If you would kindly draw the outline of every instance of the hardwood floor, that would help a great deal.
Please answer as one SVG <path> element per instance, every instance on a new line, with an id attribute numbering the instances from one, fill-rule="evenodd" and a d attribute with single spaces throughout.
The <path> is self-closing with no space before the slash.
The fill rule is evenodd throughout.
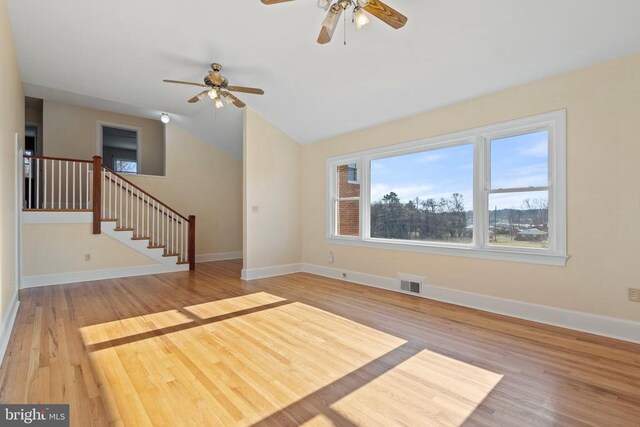
<path id="1" fill-rule="evenodd" d="M 18 319 L 0 373 L 0 400 L 4 403 L 70 403 L 72 426 L 129 425 L 332 425 L 349 426 L 372 425 L 491 425 L 524 426 L 567 425 L 638 426 L 640 406 L 640 346 L 311 275 L 299 274 L 247 282 L 239 281 L 240 261 L 198 264 L 197 271 L 22 290 Z"/>

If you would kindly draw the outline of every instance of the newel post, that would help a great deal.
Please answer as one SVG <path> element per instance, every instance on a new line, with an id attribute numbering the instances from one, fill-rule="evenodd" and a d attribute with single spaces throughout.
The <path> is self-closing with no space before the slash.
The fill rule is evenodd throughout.
<path id="1" fill-rule="evenodd" d="M 188 246 L 189 270 L 195 270 L 195 247 L 196 225 L 196 217 L 193 215 L 189 215 L 189 221 L 188 242 Z"/>
<path id="2" fill-rule="evenodd" d="M 101 234 L 101 205 L 102 197 L 101 193 L 102 169 L 102 156 L 93 156 L 93 201 L 92 205 L 93 211 L 93 234 Z"/>

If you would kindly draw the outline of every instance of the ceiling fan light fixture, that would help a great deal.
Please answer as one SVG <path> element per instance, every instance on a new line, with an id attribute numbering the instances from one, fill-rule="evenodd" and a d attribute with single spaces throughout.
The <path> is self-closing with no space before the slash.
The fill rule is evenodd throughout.
<path id="1" fill-rule="evenodd" d="M 326 11 L 329 9 L 330 5 L 330 0 L 318 0 L 317 3 L 317 7 L 322 9 Z"/>
<path id="2" fill-rule="evenodd" d="M 215 99 L 214 104 L 217 110 L 223 107 L 224 105 L 221 99 L 219 97 Z"/>
<path id="3" fill-rule="evenodd" d="M 206 94 L 213 100 L 214 100 L 218 98 L 218 94 L 216 89 L 212 89 Z"/>
<path id="4" fill-rule="evenodd" d="M 170 122 L 170 118 L 168 114 L 166 113 L 162 113 L 160 119 L 161 122 L 165 124 L 166 124 Z"/>
<path id="5" fill-rule="evenodd" d="M 354 10 L 354 19 L 355 25 L 358 30 L 362 28 L 362 27 L 370 22 L 364 10 L 361 6 L 357 6 Z"/>
<path id="6" fill-rule="evenodd" d="M 363 8 L 367 6 L 370 2 L 370 0 L 357 0 L 356 3 L 357 6 Z"/>

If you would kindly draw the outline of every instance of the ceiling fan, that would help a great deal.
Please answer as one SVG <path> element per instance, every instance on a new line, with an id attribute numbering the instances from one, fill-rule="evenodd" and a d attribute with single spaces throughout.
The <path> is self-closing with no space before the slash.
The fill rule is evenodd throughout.
<path id="1" fill-rule="evenodd" d="M 401 14 L 381 1 L 377 0 L 338 0 L 332 3 L 332 0 L 317 0 L 317 6 L 327 11 L 327 15 L 323 22 L 317 41 L 320 44 L 325 44 L 330 41 L 343 11 L 353 7 L 353 21 L 357 29 L 369 23 L 369 19 L 365 11 L 381 20 L 395 29 L 403 27 L 407 21 L 407 17 Z M 261 0 L 263 4 L 269 5 L 291 1 L 293 0 Z"/>
<path id="2" fill-rule="evenodd" d="M 196 103 L 208 96 L 213 101 L 216 108 L 221 108 L 225 105 L 222 101 L 223 97 L 228 104 L 232 104 L 239 108 L 244 108 L 246 104 L 229 92 L 239 92 L 260 95 L 264 95 L 264 90 L 257 88 L 234 86 L 229 86 L 228 81 L 225 77 L 220 74 L 222 67 L 219 63 L 211 63 L 211 70 L 204 78 L 204 83 L 199 83 L 165 79 L 164 82 L 171 83 L 203 87 L 208 88 L 187 101 L 190 103 Z"/>

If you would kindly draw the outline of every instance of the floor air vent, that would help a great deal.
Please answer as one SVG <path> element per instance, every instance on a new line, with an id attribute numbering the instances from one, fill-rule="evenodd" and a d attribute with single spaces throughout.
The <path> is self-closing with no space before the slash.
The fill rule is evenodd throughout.
<path id="1" fill-rule="evenodd" d="M 401 285 L 401 290 L 409 292 L 418 293 L 420 293 L 420 283 L 418 282 L 410 281 L 406 280 L 402 280 L 400 281 Z"/>
<path id="2" fill-rule="evenodd" d="M 399 281 L 401 291 L 414 293 L 418 294 L 421 293 L 421 289 L 423 285 L 424 278 L 416 276 L 409 275 L 398 273 L 397 277 Z"/>

